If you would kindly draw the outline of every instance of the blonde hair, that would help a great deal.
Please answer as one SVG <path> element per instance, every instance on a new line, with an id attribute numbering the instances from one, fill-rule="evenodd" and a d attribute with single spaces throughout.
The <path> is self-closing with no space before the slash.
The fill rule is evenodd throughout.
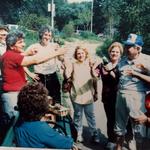
<path id="1" fill-rule="evenodd" d="M 77 58 L 77 51 L 80 49 L 82 49 L 85 53 L 87 59 L 89 56 L 88 50 L 87 49 L 80 46 L 78 46 L 75 48 L 74 57 L 76 60 Z"/>
<path id="2" fill-rule="evenodd" d="M 112 43 L 108 49 L 109 54 L 114 47 L 118 47 L 120 51 L 121 56 L 123 53 L 123 48 L 122 44 L 118 42 L 113 42 L 115 43 Z"/>

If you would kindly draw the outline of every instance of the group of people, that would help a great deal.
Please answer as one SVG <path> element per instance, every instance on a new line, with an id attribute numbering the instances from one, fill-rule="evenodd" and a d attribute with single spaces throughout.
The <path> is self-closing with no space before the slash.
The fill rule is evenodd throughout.
<path id="1" fill-rule="evenodd" d="M 126 129 L 128 122 L 131 123 L 132 130 L 133 134 L 133 138 L 129 141 L 128 145 L 130 150 L 136 150 L 136 148 L 135 123 L 142 123 L 141 119 L 145 118 L 144 113 L 146 112 L 145 105 L 145 100 L 146 92 L 149 91 L 149 86 L 150 76 L 149 78 L 150 73 L 149 56 L 141 53 L 143 44 L 142 36 L 134 34 L 130 34 L 124 44 L 125 45 L 124 50 L 125 55 L 121 59 L 120 57 L 123 52 L 123 49 L 120 43 L 116 42 L 112 44 L 108 50 L 110 61 L 107 65 L 101 67 L 101 75 L 103 84 L 102 99 L 104 103 L 104 109 L 106 113 L 107 121 L 107 129 L 108 137 L 110 142 L 115 144 L 116 150 L 122 150 L 123 145 L 125 136 L 127 130 Z M 145 131 L 144 126 L 138 124 L 136 127 L 139 126 L 140 129 L 138 138 L 142 138 L 145 137 Z M 112 145 L 107 145 L 111 149 Z M 141 116 L 142 112 L 144 114 Z"/>
<path id="2" fill-rule="evenodd" d="M 3 119 L 7 119 L 7 125 L 11 119 L 19 116 L 19 118 L 15 128 L 16 145 L 23 147 L 35 147 L 39 148 L 43 147 L 52 148 L 76 149 L 72 138 L 62 135 L 55 131 L 45 122 L 40 122 L 45 124 L 44 127 L 41 123 L 41 128 L 33 133 L 32 129 L 34 122 L 41 121 L 45 114 L 49 112 L 48 107 L 49 105 L 48 96 L 51 96 L 54 101 L 60 103 L 60 87 L 56 73 L 56 64 L 55 60 L 57 56 L 62 55 L 66 52 L 65 48 L 58 47 L 56 44 L 50 43 L 51 36 L 52 32 L 48 26 L 42 26 L 39 32 L 39 43 L 34 44 L 25 51 L 24 50 L 25 44 L 24 37 L 24 33 L 20 30 L 8 33 L 5 26 L 0 28 L 2 32 L 0 33 L 3 37 L 4 52 L 1 56 L 2 85 L 1 87 L 2 91 L 1 97 L 2 107 L 2 115 L 7 115 L 7 118 L 1 117 L 1 122 L 3 122 L 2 118 Z M 31 73 L 25 66 L 35 65 L 36 73 Z M 28 83 L 26 73 L 31 76 L 31 78 L 37 82 Z M 40 139 L 36 142 L 32 140 L 36 138 Z M 26 126 L 28 122 L 29 124 L 29 128 Z M 29 129 L 31 129 L 31 134 L 29 134 Z M 37 131 L 42 131 L 38 135 Z M 20 93 L 22 95 L 20 99 L 19 97 Z M 43 133 L 45 133 L 45 138 L 43 137 Z M 17 110 L 16 112 L 15 106 L 17 106 Z M 4 36 L 3 31 L 6 31 Z M 26 135 L 20 133 L 25 133 L 26 130 Z M 63 144 L 59 142 L 62 140 Z M 42 140 L 46 140 L 43 143 Z M 66 145 L 64 143 L 66 139 Z M 29 139 L 29 141 L 25 140 Z M 51 130 L 52 132 L 48 131 Z M 49 132 L 48 136 L 47 134 Z"/>
<path id="3" fill-rule="evenodd" d="M 67 58 L 60 56 L 65 54 L 67 50 L 55 43 L 51 42 L 52 36 L 52 30 L 47 26 L 42 26 L 39 32 L 39 42 L 31 45 L 25 51 L 24 32 L 18 31 L 8 33 L 8 29 L 5 27 L 0 27 L 0 43 L 1 65 L 2 77 L 0 81 L 1 91 L 1 100 L 3 112 L 8 115 L 8 118 L 12 118 L 13 116 L 17 116 L 19 111 L 19 117 L 15 129 L 16 140 L 17 146 L 25 147 L 50 148 L 79 149 L 73 144 L 76 142 L 83 142 L 83 127 L 82 123 L 84 111 L 91 133 L 91 141 L 98 144 L 100 141 L 96 125 L 94 110 L 94 102 L 98 95 L 97 83 L 100 79 L 102 82 L 102 100 L 107 120 L 107 127 L 108 143 L 106 147 L 108 149 L 122 150 L 127 128 L 127 124 L 130 124 L 132 129 L 128 131 L 133 133 L 133 137 L 132 142 L 135 141 L 135 132 L 134 134 L 135 121 L 140 127 L 140 132 L 141 138 L 145 136 L 144 127 L 140 123 L 149 122 L 150 118 L 144 115 L 146 111 L 144 102 L 147 90 L 149 92 L 150 74 L 149 56 L 141 53 L 143 44 L 142 38 L 140 35 L 130 34 L 124 44 L 124 49 L 121 43 L 117 42 L 112 43 L 108 49 L 108 62 L 104 63 L 103 59 L 92 59 L 87 49 L 81 46 L 77 46 L 74 52 L 73 61 Z M 49 105 L 48 96 L 52 97 L 54 103 L 61 103 L 61 87 L 57 73 L 57 61 L 61 61 L 63 64 L 63 74 L 65 79 L 71 79 L 72 85 L 69 94 L 74 109 L 73 120 L 78 134 L 77 141 L 75 141 L 70 137 L 65 136 L 53 130 L 51 126 L 46 123 L 43 118 L 49 111 Z M 34 64 L 34 73 L 30 72 L 27 67 Z M 129 145 L 129 149 L 136 150 L 136 143 Z M 26 74 L 32 78 L 34 82 L 27 83 L 27 79 Z M 14 110 L 15 105 L 16 107 L 18 111 Z"/>

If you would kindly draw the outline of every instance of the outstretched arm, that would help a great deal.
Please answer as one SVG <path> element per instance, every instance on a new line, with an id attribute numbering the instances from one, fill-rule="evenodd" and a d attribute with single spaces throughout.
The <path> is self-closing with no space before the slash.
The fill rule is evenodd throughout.
<path id="1" fill-rule="evenodd" d="M 63 48 L 60 48 L 56 51 L 47 51 L 37 52 L 35 55 L 31 56 L 26 56 L 24 57 L 22 62 L 21 64 L 22 66 L 26 66 L 34 64 L 39 64 L 48 60 L 57 56 L 62 55 L 67 51 L 67 50 Z"/>

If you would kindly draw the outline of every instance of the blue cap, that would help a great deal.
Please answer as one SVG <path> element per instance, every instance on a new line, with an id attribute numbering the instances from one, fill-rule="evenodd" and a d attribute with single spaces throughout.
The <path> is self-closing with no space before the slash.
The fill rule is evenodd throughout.
<path id="1" fill-rule="evenodd" d="M 143 46 L 144 42 L 143 41 L 142 36 L 134 34 L 132 34 L 132 33 L 128 35 L 128 39 L 125 41 L 124 42 L 125 45 L 134 46 L 138 45 L 139 46 Z"/>

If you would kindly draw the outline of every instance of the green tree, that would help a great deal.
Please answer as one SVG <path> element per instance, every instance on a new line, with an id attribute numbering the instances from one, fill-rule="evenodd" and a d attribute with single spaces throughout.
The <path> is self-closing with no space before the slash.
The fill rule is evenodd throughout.
<path id="1" fill-rule="evenodd" d="M 88 30 L 90 21 L 91 13 L 90 7 L 90 3 L 85 2 L 81 3 L 70 3 L 72 4 L 65 3 L 58 7 L 57 5 L 57 11 L 55 19 L 56 23 L 57 26 L 60 31 L 64 26 L 64 25 L 70 23 L 68 22 L 73 21 L 75 25 L 76 29 L 78 29 L 79 28 Z"/>
<path id="2" fill-rule="evenodd" d="M 63 34 L 65 38 L 72 37 L 74 33 L 74 26 L 73 22 L 69 22 L 69 24 L 66 24 L 63 29 Z"/>
<path id="3" fill-rule="evenodd" d="M 120 18 L 120 22 L 118 26 L 119 36 L 120 39 L 125 39 L 129 33 L 133 33 L 140 34 L 142 35 L 145 43 L 144 46 L 144 50 L 145 52 L 150 54 L 150 53 L 148 50 L 150 46 L 150 27 L 149 29 L 150 23 L 150 11 L 149 7 L 150 5 L 150 1 L 148 0 L 143 0 L 145 1 L 139 0 L 134 0 L 130 1 L 128 0 L 124 0 L 120 5 L 120 11 L 119 9 Z"/>
<path id="4" fill-rule="evenodd" d="M 68 6 L 70 5 L 66 4 L 65 4 L 63 5 L 57 9 L 56 18 L 55 16 L 56 26 L 57 26 L 59 30 L 63 30 L 62 29 L 65 25 L 66 24 L 70 23 L 68 22 L 71 21 L 74 13 L 72 8 Z"/>
<path id="5" fill-rule="evenodd" d="M 30 15 L 26 15 L 22 16 L 22 19 L 17 23 L 21 26 L 23 26 L 29 29 L 34 30 L 38 30 L 39 29 L 41 25 L 45 24 L 49 24 L 49 22 L 48 18 L 43 17 L 45 16 L 41 16 L 39 17 L 38 15 L 34 14 L 28 14 Z"/>
<path id="6" fill-rule="evenodd" d="M 77 28 L 78 29 L 80 27 L 84 29 L 85 30 L 89 30 L 90 26 L 91 16 L 91 11 L 89 7 L 85 5 L 85 7 L 83 4 L 81 8 L 81 6 L 77 8 L 79 8 L 77 15 L 77 19 L 75 21 Z"/>
<path id="7" fill-rule="evenodd" d="M 102 9 L 102 4 L 103 0 L 94 0 L 93 15 L 93 31 L 96 33 L 103 33 L 105 28 L 106 22 L 106 18 L 104 16 L 104 11 Z"/>
<path id="8" fill-rule="evenodd" d="M 5 24 L 13 24 L 11 23 L 15 24 L 19 19 L 19 9 L 18 9 L 21 5 L 21 0 L 11 1 L 13 0 L 7 0 L 3 1 L 0 1 L 0 18 L 1 22 L 3 22 Z"/>
<path id="9" fill-rule="evenodd" d="M 109 38 L 113 38 L 114 34 L 116 29 L 115 28 L 118 23 L 120 18 L 118 12 L 118 8 L 121 6 L 118 4 L 122 2 L 122 0 L 104 0 L 106 1 L 102 1 L 101 4 L 102 9 L 104 16 L 104 17 L 106 20 L 105 32 L 106 32 Z"/>

